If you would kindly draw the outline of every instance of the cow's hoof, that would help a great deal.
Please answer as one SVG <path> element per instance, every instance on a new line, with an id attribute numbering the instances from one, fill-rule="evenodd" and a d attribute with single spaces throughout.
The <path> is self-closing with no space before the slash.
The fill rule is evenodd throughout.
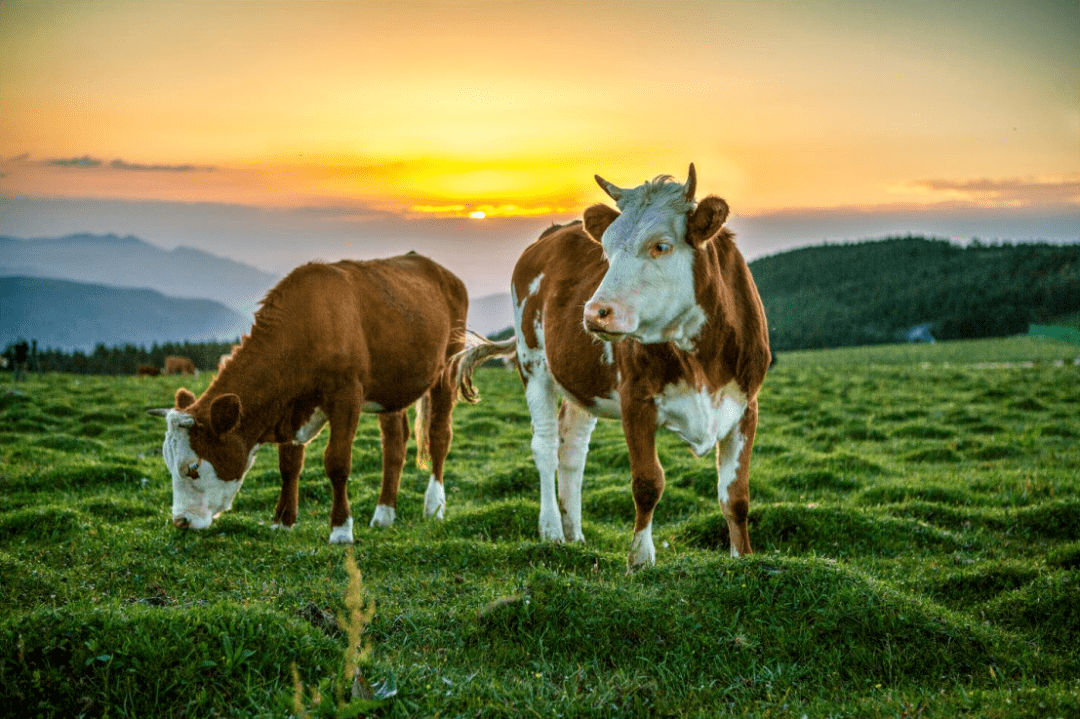
<path id="1" fill-rule="evenodd" d="M 396 512 L 395 508 L 380 504 L 377 506 L 369 526 L 372 527 L 389 527 L 394 524 L 396 517 Z"/>
<path id="2" fill-rule="evenodd" d="M 350 516 L 343 525 L 336 527 L 332 527 L 329 539 L 329 544 L 353 544 L 353 520 Z"/>
<path id="3" fill-rule="evenodd" d="M 644 529 L 636 533 L 632 542 L 628 557 L 628 573 L 646 566 L 650 566 L 655 564 L 655 549 L 651 535 L 651 524 Z"/>
<path id="4" fill-rule="evenodd" d="M 424 514 L 425 518 L 440 520 L 444 520 L 445 496 L 445 492 L 444 485 L 432 476 L 429 480 L 429 484 L 425 494 L 425 499 Z"/>
<path id="5" fill-rule="evenodd" d="M 540 535 L 542 540 L 563 543 L 565 540 L 564 530 L 561 521 L 557 518 L 547 518 L 541 517 L 539 528 Z"/>

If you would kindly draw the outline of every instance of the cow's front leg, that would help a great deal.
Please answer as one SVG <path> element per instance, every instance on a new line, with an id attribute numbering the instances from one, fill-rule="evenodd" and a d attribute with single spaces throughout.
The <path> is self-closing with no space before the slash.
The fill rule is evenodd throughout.
<path id="1" fill-rule="evenodd" d="M 664 490 L 664 473 L 656 453 L 655 443 L 656 421 L 656 406 L 650 399 L 638 400 L 624 399 L 622 406 L 622 422 L 629 452 L 632 480 L 632 490 L 636 511 L 633 539 L 628 556 L 628 568 L 632 570 L 645 565 L 655 564 L 655 549 L 652 537 L 652 524 L 653 512 Z"/>
<path id="2" fill-rule="evenodd" d="M 755 397 L 750 403 L 739 424 L 717 448 L 718 488 L 718 498 L 729 529 L 731 557 L 738 557 L 752 553 L 747 526 L 749 503 L 748 474 L 758 415 L 757 402 Z"/>
<path id="3" fill-rule="evenodd" d="M 559 505 L 565 542 L 585 542 L 582 527 L 582 491 L 584 467 L 591 436 L 597 422 L 596 418 L 570 400 L 563 400 L 559 413 L 559 429 L 560 441 L 558 453 L 558 487 Z"/>
<path id="4" fill-rule="evenodd" d="M 330 521 L 331 529 L 329 539 L 330 544 L 353 544 L 352 520 L 348 494 L 348 481 L 351 470 L 352 444 L 358 423 L 361 393 L 357 392 L 355 397 L 350 397 L 334 402 L 334 406 L 327 412 L 330 426 L 330 437 L 324 455 L 324 467 L 332 486 L 332 503 Z"/>
<path id="5" fill-rule="evenodd" d="M 282 483 L 281 490 L 275 511 L 273 529 L 291 529 L 297 520 L 298 512 L 298 480 L 304 464 L 305 454 L 305 446 L 301 444 L 283 443 L 278 444 L 279 467 Z"/>
<path id="6" fill-rule="evenodd" d="M 541 364 L 532 371 L 523 371 L 523 378 L 526 383 L 526 398 L 531 417 L 533 434 L 531 444 L 534 461 L 540 477 L 540 505 L 539 528 L 541 539 L 559 542 L 564 542 L 564 534 L 556 490 L 556 472 L 558 467 L 559 449 L 557 395 L 554 386 L 554 382 L 545 365 Z"/>
<path id="7" fill-rule="evenodd" d="M 408 419 L 405 411 L 378 414 L 382 448 L 382 483 L 377 507 L 370 523 L 371 527 L 389 527 L 394 523 L 396 516 L 396 504 L 402 470 L 405 464 L 407 443 L 409 434 Z"/>

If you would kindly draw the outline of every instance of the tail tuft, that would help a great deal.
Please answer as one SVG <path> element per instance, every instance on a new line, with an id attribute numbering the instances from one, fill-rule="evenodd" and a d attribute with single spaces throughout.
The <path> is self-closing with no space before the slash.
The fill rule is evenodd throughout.
<path id="1" fill-rule="evenodd" d="M 453 373 L 461 398 L 470 403 L 478 403 L 479 394 L 471 379 L 476 368 L 488 360 L 498 357 L 516 360 L 516 337 L 500 342 L 490 341 L 473 332 L 467 332 L 466 337 L 466 348 L 452 357 L 448 371 Z"/>

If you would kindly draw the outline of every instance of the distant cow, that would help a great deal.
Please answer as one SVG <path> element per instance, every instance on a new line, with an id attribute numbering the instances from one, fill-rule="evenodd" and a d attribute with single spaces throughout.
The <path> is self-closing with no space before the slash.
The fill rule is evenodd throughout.
<path id="1" fill-rule="evenodd" d="M 652 515 L 664 489 L 664 473 L 656 454 L 655 433 L 660 426 L 676 432 L 698 457 L 716 447 L 719 501 L 729 526 L 731 556 L 752 553 L 746 525 L 748 510 L 748 471 L 758 415 L 757 397 L 771 360 L 764 310 L 747 265 L 725 226 L 728 204 L 715 195 L 695 202 L 696 175 L 692 164 L 685 185 L 663 176 L 628 190 L 595 177 L 620 210 L 597 204 L 585 210 L 584 221 L 548 229 L 520 257 L 512 277 L 516 338 L 502 343 L 490 343 L 463 354 L 463 370 L 492 355 L 515 352 L 533 424 L 532 449 L 541 484 L 540 536 L 553 541 L 583 541 L 581 493 L 588 444 L 598 417 L 621 419 L 628 447 L 636 516 L 628 563 L 632 567 L 655 562 Z"/>
<path id="2" fill-rule="evenodd" d="M 165 366 L 163 372 L 164 375 L 189 375 L 198 376 L 198 371 L 192 360 L 186 357 L 178 356 L 168 356 L 165 360 Z"/>
<path id="3" fill-rule="evenodd" d="M 161 375 L 161 370 L 155 366 L 145 365 L 139 365 L 137 369 L 137 376 L 150 376 L 152 377 Z"/>
<path id="4" fill-rule="evenodd" d="M 406 409 L 421 397 L 416 430 L 422 455 L 430 454 L 432 470 L 425 498 L 424 516 L 442 519 L 444 510 L 443 465 L 452 439 L 451 416 L 458 392 L 456 366 L 450 359 L 466 346 L 464 329 L 468 306 L 466 288 L 456 276 L 427 258 L 413 253 L 395 258 L 365 262 L 310 263 L 294 270 L 266 295 L 249 334 L 199 399 L 185 388 L 177 391 L 174 409 L 149 411 L 168 419 L 163 455 L 173 481 L 173 523 L 182 528 L 205 529 L 219 512 L 229 509 L 260 444 L 277 443 L 282 486 L 272 526 L 291 529 L 297 519 L 298 479 L 304 463 L 305 447 L 329 422 L 331 435 L 322 459 L 333 489 L 329 543 L 352 543 L 353 524 L 347 491 L 354 437 L 361 411 L 378 413 L 383 453 L 382 489 L 371 526 L 389 526 L 395 520 L 397 495 L 409 431 Z"/>

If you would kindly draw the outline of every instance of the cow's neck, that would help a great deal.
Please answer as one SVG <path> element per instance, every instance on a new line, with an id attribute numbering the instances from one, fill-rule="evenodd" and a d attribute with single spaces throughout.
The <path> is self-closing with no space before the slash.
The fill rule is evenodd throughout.
<path id="1" fill-rule="evenodd" d="M 277 424 L 281 399 L 280 392 L 283 385 L 280 380 L 280 373 L 266 363 L 249 359 L 259 353 L 244 352 L 242 347 L 225 366 L 199 399 L 197 404 L 208 411 L 211 403 L 216 397 L 227 394 L 236 394 L 241 400 L 241 419 L 235 430 L 249 448 L 258 444 L 270 428 Z"/>

